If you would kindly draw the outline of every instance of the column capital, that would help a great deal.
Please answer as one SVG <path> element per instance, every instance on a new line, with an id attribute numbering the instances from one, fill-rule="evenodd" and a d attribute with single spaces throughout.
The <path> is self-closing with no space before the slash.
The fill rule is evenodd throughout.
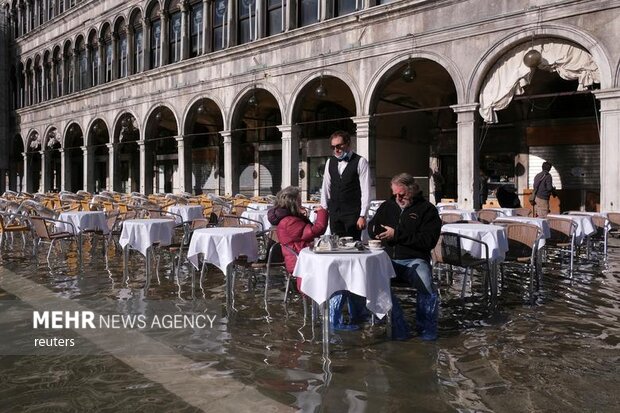
<path id="1" fill-rule="evenodd" d="M 115 143 L 107 143 L 105 144 L 109 151 L 114 150 L 114 148 L 115 148 L 117 144 Z"/>
<path id="2" fill-rule="evenodd" d="M 223 138 L 223 143 L 225 144 L 229 143 L 228 144 L 232 143 L 232 131 L 219 131 L 219 133 Z"/>
<path id="3" fill-rule="evenodd" d="M 475 112 L 479 105 L 478 103 L 463 103 L 465 104 L 461 104 L 451 105 L 450 107 L 454 112 L 458 114 L 471 112 Z"/>
<path id="4" fill-rule="evenodd" d="M 369 116 L 363 116 L 351 117 L 351 119 L 356 125 L 365 124 L 369 124 L 372 118 L 368 115 Z"/>
<path id="5" fill-rule="evenodd" d="M 176 136 L 175 139 L 176 140 L 178 144 L 183 144 L 184 142 L 185 136 L 183 135 L 178 135 L 180 136 Z"/>
<path id="6" fill-rule="evenodd" d="M 613 111 L 620 110 L 620 88 L 616 88 L 612 89 L 598 90 L 592 91 L 596 98 L 601 101 L 601 112 L 608 111 Z"/>
<path id="7" fill-rule="evenodd" d="M 298 136 L 300 134 L 301 130 L 300 126 L 298 125 L 277 125 L 278 130 L 283 134 L 282 139 L 289 139 L 294 135 Z"/>

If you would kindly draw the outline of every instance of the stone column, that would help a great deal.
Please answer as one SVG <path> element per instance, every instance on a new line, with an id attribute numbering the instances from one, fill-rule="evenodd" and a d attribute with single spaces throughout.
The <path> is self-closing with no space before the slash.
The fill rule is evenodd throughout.
<path id="1" fill-rule="evenodd" d="M 140 140 L 136 143 L 138 143 L 139 150 L 140 170 L 140 192 L 147 195 L 147 188 L 150 188 L 150 191 L 148 193 L 152 192 L 152 180 L 147 186 L 147 173 L 146 150 L 146 144 L 145 140 Z"/>
<path id="2" fill-rule="evenodd" d="M 118 182 L 118 178 L 116 173 L 117 165 L 117 159 L 115 151 L 116 144 L 112 143 L 105 144 L 108 149 L 109 158 L 108 159 L 108 182 L 107 189 L 113 191 L 119 188 Z"/>
<path id="3" fill-rule="evenodd" d="M 83 160 L 83 189 L 90 192 L 94 192 L 95 187 L 94 170 L 94 150 L 90 150 L 87 146 L 82 146 Z"/>
<path id="4" fill-rule="evenodd" d="M 189 4 L 187 0 L 183 0 L 180 5 L 181 13 L 181 51 L 180 60 L 186 60 L 189 56 Z"/>
<path id="5" fill-rule="evenodd" d="M 192 185 L 191 162 L 188 156 L 191 156 L 190 147 L 185 144 L 184 136 L 179 136 L 175 138 L 177 142 L 178 156 L 179 190 L 183 192 L 192 192 Z"/>
<path id="6" fill-rule="evenodd" d="M 228 0 L 225 21 L 225 26 L 223 31 L 223 35 L 225 38 L 224 44 L 224 48 L 227 48 L 237 44 L 237 40 L 236 21 L 237 21 L 236 14 L 236 0 Z"/>
<path id="7" fill-rule="evenodd" d="M 235 178 L 234 176 L 236 163 L 233 160 L 233 156 L 232 131 L 219 131 L 220 135 L 223 137 L 224 155 L 224 166 L 225 188 L 225 195 L 234 195 L 236 190 L 238 191 L 238 179 L 237 181 L 236 189 L 234 184 Z"/>
<path id="8" fill-rule="evenodd" d="M 296 125 L 280 125 L 278 128 L 282 134 L 282 149 L 281 153 L 282 159 L 282 178 L 281 187 L 284 188 L 292 185 L 297 186 L 299 183 L 299 142 L 300 128 Z"/>
<path id="9" fill-rule="evenodd" d="M 41 158 L 41 172 L 39 190 L 40 192 L 44 193 L 48 191 L 50 186 L 49 177 L 48 178 L 49 173 L 48 156 L 45 150 L 42 149 L 39 153 Z"/>
<path id="10" fill-rule="evenodd" d="M 61 176 L 60 180 L 61 184 L 61 191 L 63 191 L 67 190 L 68 186 L 68 177 L 70 173 L 68 169 L 69 161 L 68 163 L 66 157 L 67 159 L 66 151 L 62 148 L 59 149 L 61 160 Z"/>
<path id="11" fill-rule="evenodd" d="M 25 5 L 26 11 L 26 19 L 25 32 L 23 33 L 26 33 L 32 30 L 31 23 L 31 11 L 32 13 L 30 1 L 26 1 L 26 7 Z"/>
<path id="12" fill-rule="evenodd" d="M 594 94 L 601 104 L 600 113 L 600 193 L 600 207 L 601 211 L 620 211 L 620 167 L 618 160 L 620 153 L 620 88 L 595 91 Z"/>
<path id="13" fill-rule="evenodd" d="M 21 190 L 24 191 L 28 192 L 30 190 L 29 183 L 29 176 L 28 172 L 29 170 L 28 153 L 26 152 L 22 152 L 23 162 L 24 165 L 22 179 L 22 185 Z"/>
<path id="14" fill-rule="evenodd" d="M 169 29 L 170 21 L 169 14 L 165 11 L 160 11 L 161 21 L 161 29 L 160 44 L 161 42 L 160 51 L 161 49 L 159 66 L 163 66 L 169 62 Z"/>
<path id="15" fill-rule="evenodd" d="M 460 208 L 465 209 L 473 209 L 478 206 L 479 180 L 479 150 L 476 137 L 475 122 L 477 103 L 470 103 L 450 106 L 457 115 L 457 169 L 458 173 L 457 188 L 458 203 Z"/>
<path id="16" fill-rule="evenodd" d="M 370 126 L 371 118 L 370 116 L 359 116 L 351 118 L 356 126 L 356 131 L 355 152 L 368 160 L 369 166 L 369 173 L 371 185 L 370 194 L 371 200 L 376 198 L 375 165 L 375 160 L 371 158 Z"/>

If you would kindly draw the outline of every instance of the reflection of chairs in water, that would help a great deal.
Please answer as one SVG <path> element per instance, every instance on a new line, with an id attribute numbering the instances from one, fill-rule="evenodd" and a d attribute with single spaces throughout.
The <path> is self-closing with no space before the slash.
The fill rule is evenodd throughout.
<path id="1" fill-rule="evenodd" d="M 468 278 L 471 278 L 474 268 L 481 267 L 486 271 L 486 275 L 483 281 L 485 295 L 487 290 L 487 286 L 491 281 L 491 273 L 489 260 L 486 258 L 476 258 L 462 248 L 462 243 L 464 242 L 472 244 L 473 249 L 480 250 L 483 257 L 489 257 L 489 249 L 487 244 L 477 239 L 456 233 L 442 232 L 439 240 L 432 253 L 434 264 L 443 264 L 448 265 L 451 272 L 453 267 L 460 267 L 465 269 L 461 293 L 461 298 L 464 298 Z"/>
<path id="2" fill-rule="evenodd" d="M 561 263 L 563 260 L 564 252 L 568 252 L 570 255 L 570 273 L 572 276 L 574 262 L 575 246 L 575 237 L 577 229 L 577 223 L 567 218 L 560 218 L 550 217 L 546 218 L 550 228 L 551 235 L 546 241 L 547 248 L 554 248 L 561 251 Z"/>
<path id="3" fill-rule="evenodd" d="M 527 269 L 529 273 L 530 298 L 533 294 L 534 284 L 534 275 L 537 275 L 538 288 L 541 281 L 539 272 L 537 266 L 538 248 L 538 244 L 542 236 L 542 231 L 538 226 L 526 223 L 504 222 L 500 219 L 494 222 L 505 226 L 509 248 L 505 255 L 505 259 L 500 265 L 502 284 L 503 287 L 503 269 L 506 264 L 519 265 L 524 265 Z"/>

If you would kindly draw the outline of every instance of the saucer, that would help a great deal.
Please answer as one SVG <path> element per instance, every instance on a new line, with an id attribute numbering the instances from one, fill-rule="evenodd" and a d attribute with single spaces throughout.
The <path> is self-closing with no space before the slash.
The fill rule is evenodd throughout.
<path id="1" fill-rule="evenodd" d="M 378 250 L 382 250 L 385 248 L 382 246 L 376 247 L 368 246 L 368 249 L 373 251 Z"/>

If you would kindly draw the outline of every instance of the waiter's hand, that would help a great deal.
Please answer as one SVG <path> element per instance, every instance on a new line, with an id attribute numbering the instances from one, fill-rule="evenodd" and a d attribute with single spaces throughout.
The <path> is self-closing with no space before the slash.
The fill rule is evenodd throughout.
<path id="1" fill-rule="evenodd" d="M 394 232 L 395 232 L 394 228 L 385 225 L 381 225 L 381 227 L 385 229 L 385 231 L 381 233 L 376 235 L 376 238 L 382 240 L 390 240 L 394 238 Z"/>
<path id="2" fill-rule="evenodd" d="M 363 217 L 359 217 L 356 225 L 358 230 L 363 230 L 366 226 L 366 219 Z"/>

